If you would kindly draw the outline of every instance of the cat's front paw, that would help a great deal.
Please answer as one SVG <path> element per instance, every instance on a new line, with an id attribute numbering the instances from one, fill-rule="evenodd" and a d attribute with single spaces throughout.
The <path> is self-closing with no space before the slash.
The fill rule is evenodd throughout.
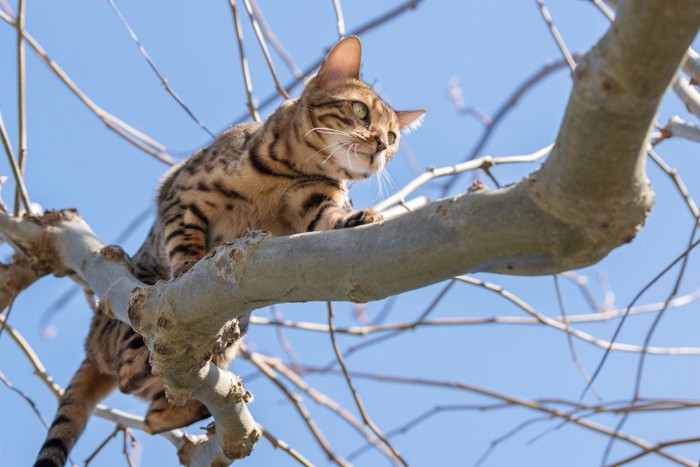
<path id="1" fill-rule="evenodd" d="M 356 211 L 340 221 L 336 224 L 336 229 L 349 228 L 361 225 L 369 224 L 383 220 L 383 216 L 371 209 L 366 209 L 364 210 Z"/>

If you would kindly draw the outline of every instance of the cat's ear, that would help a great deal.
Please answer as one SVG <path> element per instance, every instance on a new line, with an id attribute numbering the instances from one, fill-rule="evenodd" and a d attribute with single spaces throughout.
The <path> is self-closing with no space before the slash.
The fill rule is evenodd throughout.
<path id="1" fill-rule="evenodd" d="M 352 35 L 340 40 L 328 53 L 317 75 L 317 82 L 320 87 L 324 87 L 336 81 L 350 79 L 359 79 L 361 59 L 361 42 L 357 36 Z"/>
<path id="2" fill-rule="evenodd" d="M 409 133 L 419 128 L 422 123 L 424 114 L 427 112 L 427 109 L 416 109 L 418 110 L 399 111 L 395 111 L 398 118 L 400 128 L 406 132 Z"/>

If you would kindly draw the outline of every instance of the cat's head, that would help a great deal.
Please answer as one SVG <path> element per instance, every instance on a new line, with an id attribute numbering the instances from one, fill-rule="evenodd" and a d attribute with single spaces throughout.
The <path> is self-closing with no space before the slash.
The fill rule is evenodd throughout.
<path id="1" fill-rule="evenodd" d="M 416 127 L 426 110 L 395 111 L 376 94 L 369 85 L 360 80 L 361 44 L 357 36 L 350 36 L 341 40 L 330 50 L 317 74 L 308 81 L 300 98 L 300 103 L 305 114 L 304 140 L 317 152 L 305 163 L 312 164 L 328 175 L 341 179 L 363 179 L 383 169 L 398 148 L 402 129 Z"/>

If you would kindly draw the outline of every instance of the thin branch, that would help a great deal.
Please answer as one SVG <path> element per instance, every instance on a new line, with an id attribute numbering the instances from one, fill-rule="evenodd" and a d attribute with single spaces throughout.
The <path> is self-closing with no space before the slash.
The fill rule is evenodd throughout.
<path id="1" fill-rule="evenodd" d="M 285 335 L 282 327 L 276 327 L 276 335 L 279 343 L 283 350 L 286 354 L 293 370 L 298 373 L 300 370 L 300 363 L 296 354 L 288 339 L 287 339 Z M 274 305 L 271 309 L 272 314 L 275 320 L 281 320 L 282 316 Z"/>
<path id="2" fill-rule="evenodd" d="M 0 137 L 2 140 L 3 146 L 16 183 L 18 193 L 27 213 L 32 214 L 32 207 L 25 184 L 22 172 L 22 170 L 18 167 L 6 129 L 3 121 L 2 112 L 0 112 Z"/>
<path id="3" fill-rule="evenodd" d="M 501 315 L 497 316 L 437 318 L 418 323 L 414 321 L 349 327 L 338 327 L 333 330 L 337 333 L 358 336 L 390 331 L 413 329 L 418 327 L 493 324 L 526 325 L 541 325 L 542 321 L 536 317 L 530 316 L 516 316 Z M 283 320 L 279 321 L 257 316 L 251 316 L 250 323 L 257 325 L 270 325 L 315 332 L 330 332 L 326 324 L 310 322 Z M 569 323 L 582 323 L 606 321 L 618 318 L 625 314 L 626 308 L 611 308 L 606 311 L 587 314 L 566 315 Z M 700 297 L 700 288 L 692 292 L 676 298 L 669 303 L 669 308 L 681 307 L 694 302 Z M 663 308 L 664 302 L 633 306 L 628 313 L 632 315 L 657 312 Z M 547 316 L 553 320 L 562 322 L 561 316 Z"/>
<path id="4" fill-rule="evenodd" d="M 683 180 L 676 169 L 669 166 L 662 157 L 651 148 L 648 153 L 649 156 L 652 160 L 671 180 L 674 184 L 696 222 L 700 222 L 700 210 L 694 200 L 691 196 Z"/>
<path id="5" fill-rule="evenodd" d="M 425 172 L 408 183 L 394 194 L 382 201 L 374 205 L 373 209 L 377 211 L 382 211 L 404 200 L 407 196 L 415 191 L 422 186 L 437 178 L 455 175 L 469 171 L 479 169 L 485 170 L 489 168 L 497 165 L 519 163 L 532 163 L 542 158 L 550 152 L 555 144 L 550 144 L 530 154 L 498 157 L 490 156 L 485 156 L 480 158 L 467 161 L 452 166 L 448 166 L 440 168 L 430 168 Z"/>
<path id="6" fill-rule="evenodd" d="M 288 454 L 300 464 L 307 467 L 311 467 L 314 465 L 301 454 L 289 445 L 284 441 L 274 436 L 266 429 L 262 425 L 258 424 L 258 426 L 261 430 L 264 438 L 268 440 L 273 447 L 276 448 L 281 449 Z"/>
<path id="7" fill-rule="evenodd" d="M 691 113 L 700 118 L 700 93 L 693 88 L 688 80 L 682 77 L 678 77 L 672 84 L 672 88 L 681 101 L 685 104 L 687 110 Z"/>
<path id="8" fill-rule="evenodd" d="M 595 396 L 599 400 L 603 399 L 600 393 L 597 389 L 590 381 L 590 376 L 578 355 L 573 338 L 570 332 L 565 332 L 570 353 L 573 360 L 579 372 L 587 384 L 591 384 L 591 389 Z M 561 320 L 564 325 L 568 327 L 569 323 L 563 296 L 560 285 L 558 275 L 553 275 L 557 300 L 561 315 Z"/>
<path id="9" fill-rule="evenodd" d="M 615 17 L 615 13 L 613 9 L 612 9 L 601 0 L 590 0 L 598 9 L 610 22 L 614 21 Z"/>
<path id="10" fill-rule="evenodd" d="M 618 467 L 627 464 L 650 454 L 655 453 L 664 448 L 678 445 L 700 443 L 700 437 L 692 437 L 690 438 L 678 439 L 659 443 L 654 446 L 646 448 L 638 453 L 618 461 L 610 465 L 610 467 Z"/>
<path id="11" fill-rule="evenodd" d="M 668 272 L 679 262 L 687 257 L 688 253 L 700 243 L 699 239 L 690 245 L 682 254 L 678 256 L 660 272 L 653 278 L 637 293 L 628 306 L 613 334 L 603 356 L 599 362 L 591 378 L 591 384 L 595 381 L 605 363 L 616 340 L 626 320 L 629 316 L 629 311 L 647 290 Z M 591 385 L 587 385 L 583 391 L 579 399 L 583 399 L 588 390 Z"/>
<path id="12" fill-rule="evenodd" d="M 700 85 L 700 55 L 696 51 L 691 48 L 689 48 L 687 52 L 687 57 L 685 62 L 683 66 L 683 70 L 690 78 L 690 84 L 697 86 Z"/>
<path id="13" fill-rule="evenodd" d="M 641 438 L 623 433 L 616 433 L 613 429 L 584 418 L 558 409 L 545 406 L 537 401 L 487 389 L 461 381 L 449 381 L 375 373 L 363 371 L 350 371 L 350 375 L 355 378 L 368 379 L 380 382 L 386 382 L 464 391 L 504 402 L 511 406 L 525 408 L 546 414 L 550 416 L 571 422 L 581 427 L 608 437 L 614 437 L 627 443 L 645 449 L 653 448 L 652 444 Z M 685 466 L 694 467 L 695 463 L 683 457 L 667 452 L 660 448 L 653 453 Z M 304 367 L 305 371 L 312 373 L 328 373 L 343 376 L 342 371 L 313 367 Z"/>
<path id="14" fill-rule="evenodd" d="M 118 433 L 125 429 L 117 424 L 114 429 L 97 447 L 84 461 L 84 467 L 88 467 L 90 463 L 109 442 L 116 437 Z"/>
<path id="15" fill-rule="evenodd" d="M 243 46 L 243 33 L 238 13 L 238 9 L 236 4 L 236 0 L 229 0 L 237 39 L 239 54 L 247 99 L 247 104 L 249 113 L 253 120 L 257 122 L 262 121 L 254 102 L 252 94 L 252 84 L 248 65 Z"/>
<path id="16" fill-rule="evenodd" d="M 354 399 L 359 412 L 364 422 L 372 431 L 392 452 L 396 461 L 407 467 L 408 464 L 402 457 L 368 415 L 359 394 L 355 388 L 349 373 L 344 362 L 342 355 L 336 341 L 333 322 L 333 307 L 331 302 L 327 302 L 329 332 L 334 352 L 341 368 L 346 381 Z"/>
<path id="17" fill-rule="evenodd" d="M 131 143 L 155 158 L 169 165 L 174 165 L 174 161 L 171 156 L 167 153 L 165 147 L 142 132 L 134 128 L 103 109 L 93 102 L 47 54 L 37 41 L 25 30 L 22 33 L 25 41 L 30 45 L 37 55 L 82 102 L 99 118 L 111 129 Z M 4 12 L 0 11 L 0 18 L 12 26 L 16 28 L 16 23 L 14 19 Z"/>
<path id="18" fill-rule="evenodd" d="M 490 139 L 493 133 L 503 119 L 511 109 L 513 109 L 524 95 L 547 77 L 556 71 L 566 67 L 569 64 L 564 60 L 558 60 L 558 61 L 547 63 L 521 83 L 506 99 L 492 116 L 488 118 L 480 137 L 464 160 L 466 162 L 474 159 L 479 155 Z M 445 183 L 441 191 L 443 195 L 447 193 L 460 176 L 455 176 Z M 573 54 L 574 60 L 580 60 L 581 56 L 578 54 Z"/>
<path id="19" fill-rule="evenodd" d="M 250 0 L 254 11 L 255 16 L 259 24 L 266 39 L 284 62 L 291 73 L 296 78 L 301 78 L 303 75 L 302 71 L 295 63 L 283 45 L 269 27 L 262 12 L 258 6 L 256 0 Z"/>
<path id="20" fill-rule="evenodd" d="M 575 61 L 571 54 L 558 30 L 554 24 L 550 13 L 543 0 L 535 0 L 538 5 L 540 13 L 560 51 L 570 70 L 573 75 L 576 65 Z"/>
<path id="21" fill-rule="evenodd" d="M 36 404 L 25 392 L 18 388 L 13 385 L 6 377 L 2 371 L 0 371 L 0 381 L 9 389 L 16 393 L 25 400 L 32 410 L 40 420 L 44 427 L 48 429 L 50 425 L 48 421 L 39 410 Z"/>
<path id="22" fill-rule="evenodd" d="M 345 28 L 344 17 L 341 5 L 339 0 L 332 0 L 337 21 L 337 28 L 338 32 L 339 40 L 345 37 Z"/>
<path id="23" fill-rule="evenodd" d="M 18 144 L 18 166 L 19 172 L 23 175 L 25 170 L 27 146 L 26 95 L 26 81 L 25 50 L 23 38 L 23 33 L 25 21 L 25 12 L 26 0 L 18 0 L 18 11 L 16 19 L 17 41 L 17 56 L 18 120 L 18 129 L 19 133 Z M 20 212 L 20 197 L 24 197 L 19 186 L 17 186 L 15 191 L 14 216 L 18 216 Z"/>
<path id="24" fill-rule="evenodd" d="M 167 78 L 161 73 L 133 30 L 128 22 L 116 5 L 114 0 L 107 0 L 120 21 L 125 28 L 136 45 L 140 53 L 145 59 L 152 70 L 160 80 L 165 89 L 178 104 L 190 117 L 195 123 L 213 138 L 217 137 L 206 126 L 188 107 L 180 97 L 175 92 L 171 87 Z"/>
<path id="25" fill-rule="evenodd" d="M 350 465 L 346 460 L 334 453 L 329 443 L 311 416 L 309 411 L 303 403 L 301 398 L 284 385 L 279 379 L 275 371 L 261 358 L 257 354 L 248 352 L 242 345 L 242 352 L 251 363 L 275 385 L 290 401 L 297 411 L 323 451 L 327 454 L 328 459 L 341 466 L 348 466 Z"/>
<path id="26" fill-rule="evenodd" d="M 253 8 L 250 0 L 242 0 L 245 6 L 255 33 L 267 63 L 275 84 L 276 89 L 285 100 L 291 98 L 282 85 L 279 80 L 262 33 L 255 16 Z"/>
<path id="27" fill-rule="evenodd" d="M 364 426 L 362 422 L 340 404 L 328 396 L 313 387 L 297 373 L 287 366 L 277 358 L 256 353 L 256 355 L 281 374 L 289 381 L 312 399 L 318 404 L 327 408 L 346 422 L 362 436 L 367 440 L 368 445 L 376 447 L 380 451 L 391 458 L 393 458 L 393 453 L 382 443 L 377 439 L 371 431 Z M 244 352 L 243 356 L 250 359 L 250 352 Z"/>
<path id="28" fill-rule="evenodd" d="M 686 254 L 681 263 L 679 272 L 676 278 L 672 289 L 669 294 L 664 307 L 656 315 L 645 337 L 643 344 L 643 350 L 640 355 L 636 373 L 633 398 L 631 402 L 634 403 L 640 399 L 641 388 L 643 372 L 647 354 L 646 349 L 648 348 L 653 335 L 667 309 L 667 304 L 675 297 L 678 292 L 685 273 L 687 264 L 690 256 L 690 249 L 688 249 Z M 602 463 L 606 463 L 613 446 L 614 438 L 611 438 L 605 449 Z M 616 431 L 622 430 L 631 412 L 626 412 L 620 419 L 616 427 Z M 694 222 L 693 228 L 688 242 L 688 246 L 692 245 L 694 239 L 698 230 L 699 225 L 698 222 Z"/>
<path id="29" fill-rule="evenodd" d="M 665 127 L 661 128 L 662 138 L 677 137 L 683 138 L 695 142 L 700 142 L 700 126 L 686 121 L 675 114 L 668 122 Z"/>

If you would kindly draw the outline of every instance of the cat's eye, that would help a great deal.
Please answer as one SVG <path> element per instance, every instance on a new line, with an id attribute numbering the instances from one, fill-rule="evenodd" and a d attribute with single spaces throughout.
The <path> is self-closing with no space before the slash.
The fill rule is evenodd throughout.
<path id="1" fill-rule="evenodd" d="M 369 112 L 368 107 L 364 104 L 360 102 L 354 102 L 353 101 L 352 106 L 353 111 L 357 117 L 363 120 L 367 119 L 368 117 Z"/>
<path id="2" fill-rule="evenodd" d="M 393 132 L 388 132 L 387 138 L 388 140 L 389 145 L 395 144 L 394 143 L 396 139 L 396 134 Z"/>

